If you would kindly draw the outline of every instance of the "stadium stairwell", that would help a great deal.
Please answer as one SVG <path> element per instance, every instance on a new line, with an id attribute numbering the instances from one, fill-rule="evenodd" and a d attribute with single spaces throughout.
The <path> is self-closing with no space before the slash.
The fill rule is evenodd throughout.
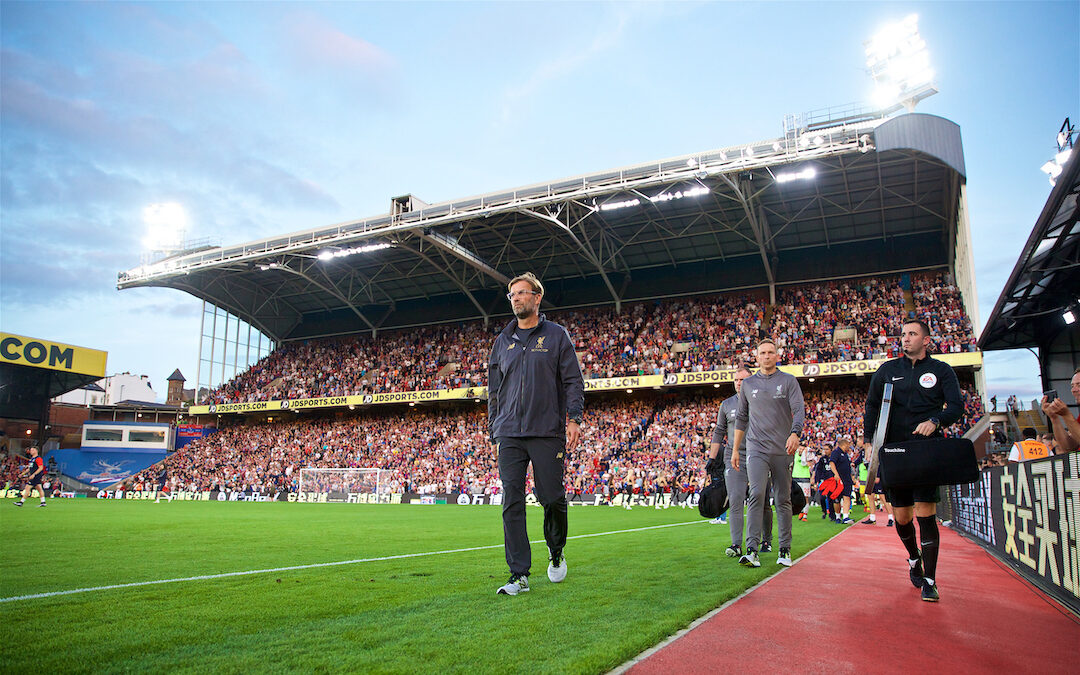
<path id="1" fill-rule="evenodd" d="M 772 320 L 775 308 L 775 305 L 767 304 L 763 313 L 762 330 L 767 336 L 769 333 L 771 328 Z"/>
<path id="2" fill-rule="evenodd" d="M 456 372 L 460 367 L 460 363 L 454 362 L 448 362 L 441 367 L 436 374 L 436 378 L 442 378 L 446 376 L 450 373 Z"/>
<path id="3" fill-rule="evenodd" d="M 1016 423 L 1021 431 L 1025 428 L 1029 427 L 1034 428 L 1040 434 L 1048 433 L 1048 429 L 1043 419 L 1042 415 L 1034 410 L 1021 410 L 1016 413 Z"/>

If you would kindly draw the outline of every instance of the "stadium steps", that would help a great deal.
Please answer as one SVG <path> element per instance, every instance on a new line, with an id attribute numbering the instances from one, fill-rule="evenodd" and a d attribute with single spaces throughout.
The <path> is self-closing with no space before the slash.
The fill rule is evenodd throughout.
<path id="1" fill-rule="evenodd" d="M 442 378 L 450 374 L 455 372 L 461 368 L 460 363 L 456 362 L 449 362 L 440 368 L 436 376 L 438 378 Z"/>
<path id="2" fill-rule="evenodd" d="M 763 315 L 762 328 L 764 335 L 769 335 L 771 330 L 771 325 L 775 307 L 775 305 L 770 304 L 766 304 Z"/>
<path id="3" fill-rule="evenodd" d="M 1027 427 L 1033 428 L 1040 434 L 1048 433 L 1048 428 L 1039 412 L 1032 410 L 1019 410 L 1014 415 L 1017 428 L 1021 431 Z"/>
<path id="4" fill-rule="evenodd" d="M 904 308 L 908 315 L 912 317 L 915 310 L 915 305 L 912 292 L 909 288 L 905 288 L 903 292 L 904 296 Z"/>

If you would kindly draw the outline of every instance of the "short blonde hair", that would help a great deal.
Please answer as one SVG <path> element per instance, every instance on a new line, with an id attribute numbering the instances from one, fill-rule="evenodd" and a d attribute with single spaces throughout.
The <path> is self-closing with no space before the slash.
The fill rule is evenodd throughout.
<path id="1" fill-rule="evenodd" d="M 526 272 L 511 279 L 507 286 L 508 291 L 511 291 L 514 284 L 520 281 L 525 281 L 529 283 L 534 291 L 540 294 L 544 294 L 544 287 L 538 278 L 531 272 Z"/>

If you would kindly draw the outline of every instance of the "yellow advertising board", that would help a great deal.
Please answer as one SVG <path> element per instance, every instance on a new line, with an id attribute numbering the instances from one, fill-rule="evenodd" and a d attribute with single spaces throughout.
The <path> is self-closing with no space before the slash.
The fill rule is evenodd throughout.
<path id="1" fill-rule="evenodd" d="M 105 377 L 107 354 L 108 352 L 7 333 L 0 333 L 0 362 L 93 376 L 100 378 Z"/>
<path id="2" fill-rule="evenodd" d="M 387 392 L 371 394 L 255 402 L 227 403 L 193 406 L 188 409 L 189 415 L 243 413 L 342 407 L 414 402 L 423 402 L 457 400 L 486 397 L 487 387 L 464 387 L 450 390 L 428 390 L 404 392 Z"/>
<path id="3" fill-rule="evenodd" d="M 650 387 L 661 386 L 664 378 L 660 375 L 645 375 L 643 376 L 632 376 L 609 378 L 586 379 L 584 382 L 586 392 L 591 391 L 599 391 L 642 388 Z"/>
<path id="4" fill-rule="evenodd" d="M 892 359 L 870 359 L 864 360 L 794 365 L 780 365 L 779 369 L 798 378 L 809 378 L 866 374 L 873 374 L 886 362 Z M 668 373 L 663 376 L 663 386 L 675 386 L 728 383 L 733 381 L 735 368 L 721 370 L 681 373 Z M 934 355 L 934 358 L 941 360 L 953 367 L 982 367 L 982 352 L 966 352 L 952 354 Z"/>
<path id="5" fill-rule="evenodd" d="M 192 415 L 261 412 L 388 404 L 459 400 L 487 397 L 487 388 L 478 386 L 444 390 L 428 390 L 271 401 L 218 404 L 190 407 L 187 412 Z M 585 379 L 584 384 L 586 392 L 729 383 L 733 382 L 735 368 L 721 370 L 591 379 Z M 779 366 L 781 370 L 800 378 L 827 377 L 860 374 L 871 374 L 889 359 L 866 360 Z M 954 367 L 982 367 L 981 351 L 934 356 Z"/>

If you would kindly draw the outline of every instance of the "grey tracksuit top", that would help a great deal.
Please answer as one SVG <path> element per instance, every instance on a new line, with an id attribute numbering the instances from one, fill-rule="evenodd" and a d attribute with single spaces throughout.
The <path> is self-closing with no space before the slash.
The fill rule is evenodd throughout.
<path id="1" fill-rule="evenodd" d="M 718 412 L 716 425 L 712 433 L 711 442 L 721 444 L 723 451 L 723 459 L 725 467 L 730 467 L 732 449 L 730 443 L 733 438 L 739 396 L 735 395 L 723 401 Z"/>
<path id="2" fill-rule="evenodd" d="M 790 434 L 801 435 L 805 416 L 805 405 L 800 385 L 795 377 L 778 369 L 768 376 L 759 371 L 744 381 L 738 399 L 735 429 L 746 431 L 746 451 L 773 455 L 786 454 L 785 444 Z"/>

